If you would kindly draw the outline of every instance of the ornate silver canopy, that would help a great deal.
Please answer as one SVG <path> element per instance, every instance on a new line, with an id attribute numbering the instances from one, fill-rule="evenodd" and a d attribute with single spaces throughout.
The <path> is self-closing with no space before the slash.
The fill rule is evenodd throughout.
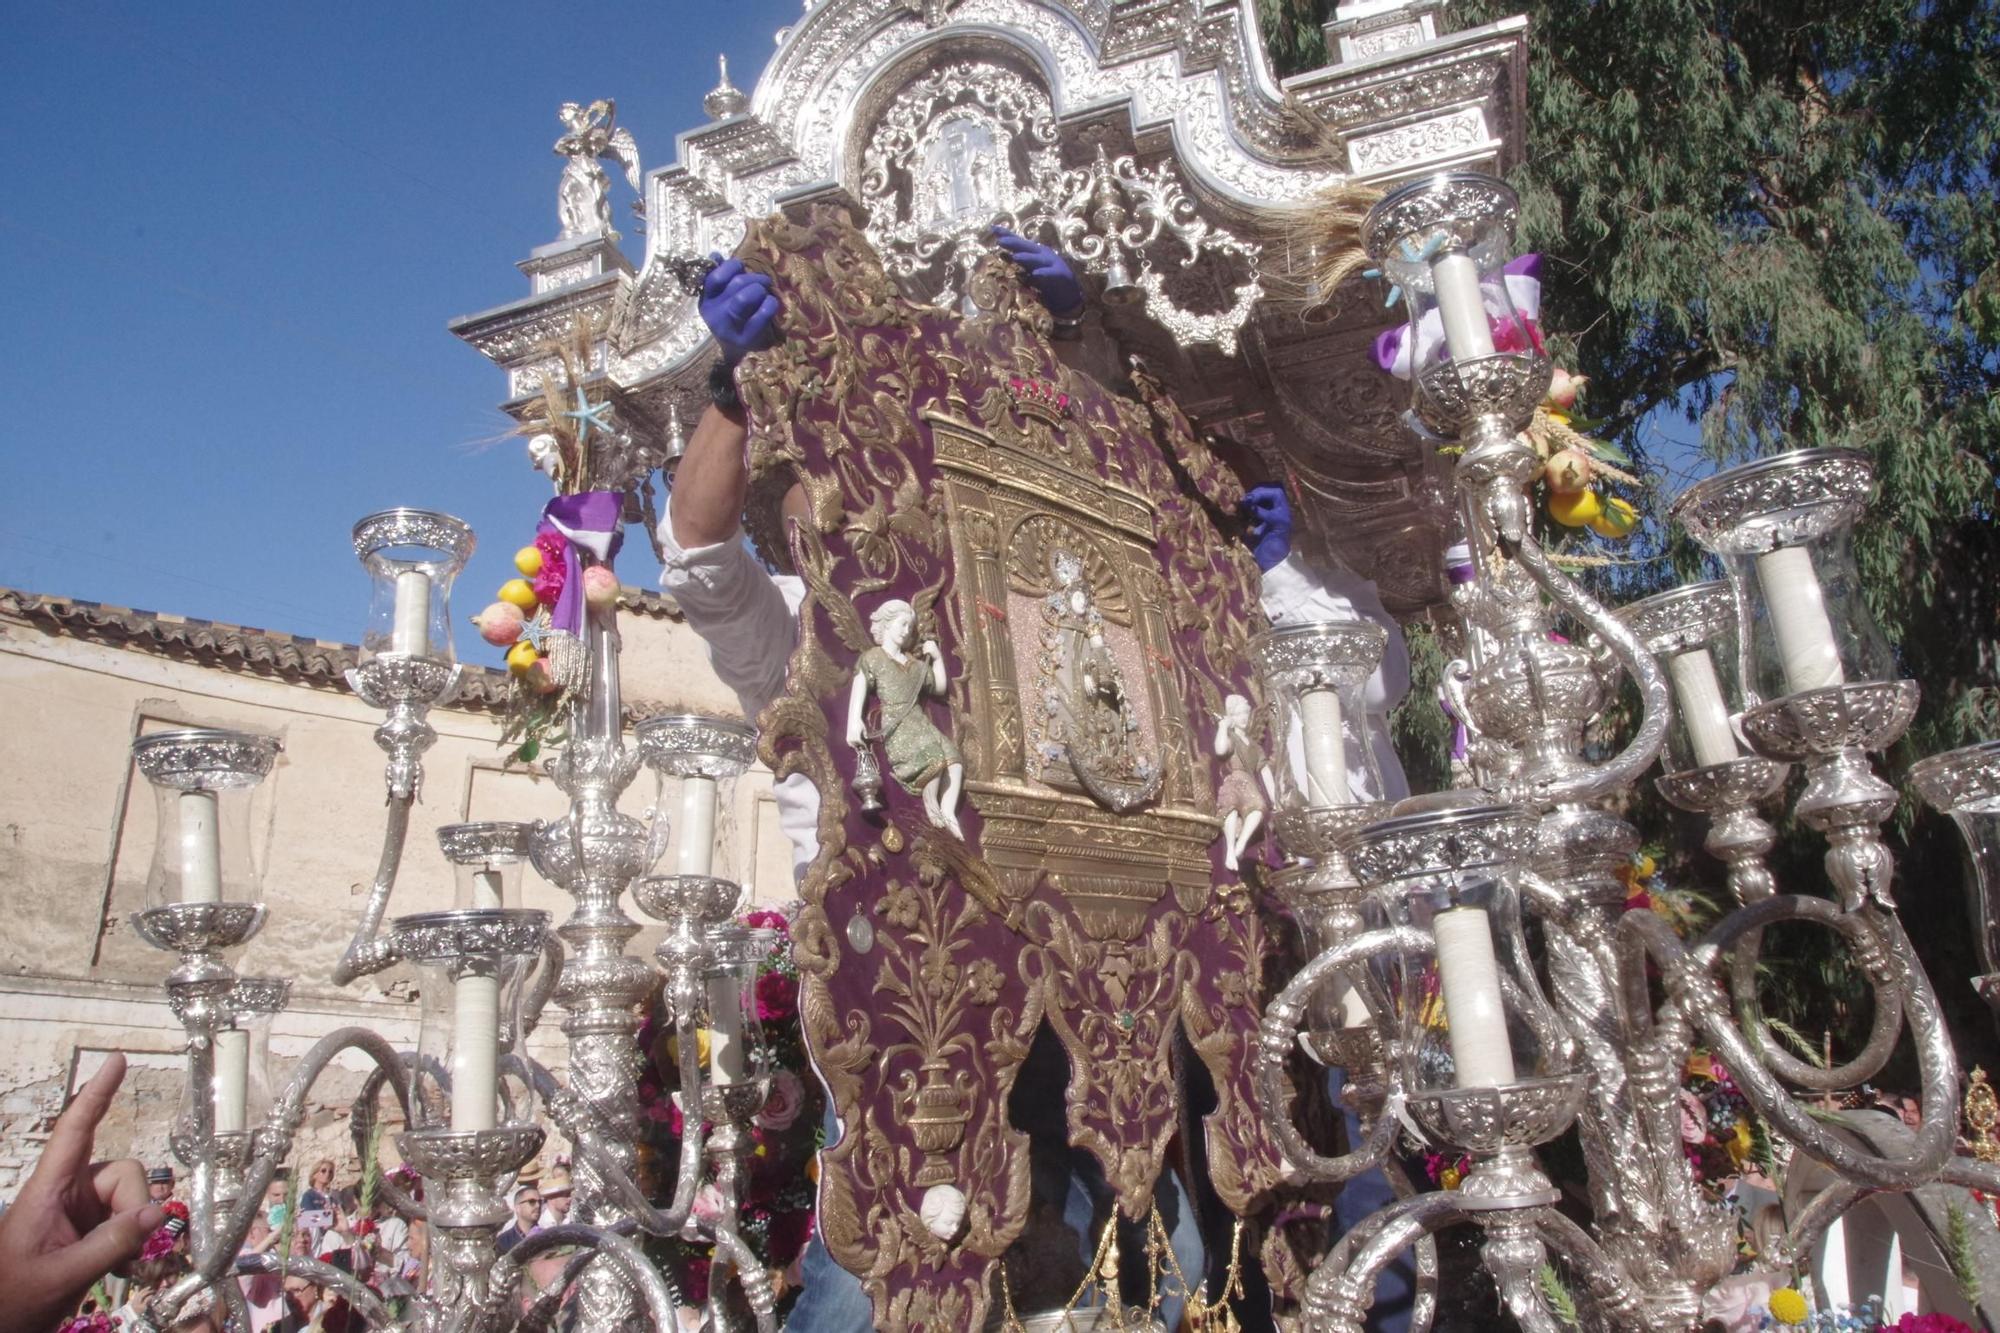
<path id="1" fill-rule="evenodd" d="M 1439 2 L 1342 4 L 1327 34 L 1337 63 L 1278 83 L 1265 57 L 1253 3 L 1223 0 L 1189 11 L 1137 0 L 816 0 L 791 29 L 747 95 L 724 78 L 703 104 L 710 120 L 678 137 L 676 158 L 644 177 L 645 255 L 636 268 L 608 233 L 566 238 L 536 249 L 524 263 L 533 295 L 453 322 L 453 330 L 508 371 L 510 408 L 525 407 L 552 361 L 551 346 L 584 325 L 622 436 L 602 477 L 637 476 L 666 460 L 671 415 L 697 416 L 713 351 L 676 261 L 736 246 L 748 221 L 811 199 L 840 198 L 864 208 L 869 237 L 913 296 L 954 303 L 988 225 L 998 221 L 1063 250 L 1090 287 L 1092 314 L 1119 352 L 1104 375 L 1135 354 L 1176 386 L 1177 399 L 1204 426 L 1292 470 L 1307 495 L 1303 524 L 1405 610 L 1440 595 L 1436 516 L 1423 508 L 1424 450 L 1400 425 L 1392 383 L 1368 366 L 1365 344 L 1391 317 L 1356 293 L 1337 294 L 1307 322 L 1292 292 L 1317 260 L 1270 218 L 1346 179 L 1381 184 L 1449 168 L 1505 169 L 1515 158 L 1522 112 L 1526 22 L 1517 19 L 1441 36 Z"/>

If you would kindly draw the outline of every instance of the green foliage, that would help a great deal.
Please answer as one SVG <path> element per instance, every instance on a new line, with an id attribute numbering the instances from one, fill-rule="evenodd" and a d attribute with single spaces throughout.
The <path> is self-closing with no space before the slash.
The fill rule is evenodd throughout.
<path id="1" fill-rule="evenodd" d="M 1945 1257 L 1960 1293 L 1969 1306 L 1978 1307 L 1983 1290 L 1977 1256 L 1973 1246 L 1970 1224 L 1965 1210 L 1954 1204 L 1946 1205 Z"/>
<path id="2" fill-rule="evenodd" d="M 1580 1327 L 1581 1321 L 1575 1301 L 1554 1265 L 1545 1263 L 1538 1269 L 1537 1278 L 1540 1293 L 1551 1315 L 1564 1326 L 1571 1328 Z"/>
<path id="3" fill-rule="evenodd" d="M 1434 629 L 1428 624 L 1414 621 L 1404 629 L 1411 667 L 1411 684 L 1406 696 L 1389 717 L 1392 744 L 1404 767 L 1412 792 L 1438 791 L 1448 787 L 1452 723 L 1439 704 L 1437 692 L 1446 658 Z"/>
<path id="4" fill-rule="evenodd" d="M 1281 77 L 1322 66 L 1328 58 L 1321 27 L 1331 15 L 1331 0 L 1258 0 L 1260 21 L 1273 66 Z"/>
<path id="5" fill-rule="evenodd" d="M 1522 244 L 1548 253 L 1544 312 L 1559 347 L 1590 380 L 1589 406 L 1628 453 L 1683 468 L 1656 439 L 1678 417 L 1711 465 L 1790 447 L 1853 446 L 1876 457 L 1883 499 L 1857 546 L 1869 601 L 1927 694 L 1915 741 L 1926 751 L 1992 734 L 2000 709 L 1994 673 L 1997 604 L 1987 581 L 1941 578 L 1993 555 L 1992 467 L 2000 455 L 2000 412 L 1990 394 L 2000 367 L 2000 214 L 1990 207 L 2000 124 L 2000 11 L 1980 0 L 1928 3 L 1888 0 L 1825 7 L 1760 0 L 1699 6 L 1672 0 L 1600 5 L 1473 0 L 1448 12 L 1468 26 L 1526 8 L 1531 17 L 1527 159 L 1513 177 L 1523 196 Z"/>

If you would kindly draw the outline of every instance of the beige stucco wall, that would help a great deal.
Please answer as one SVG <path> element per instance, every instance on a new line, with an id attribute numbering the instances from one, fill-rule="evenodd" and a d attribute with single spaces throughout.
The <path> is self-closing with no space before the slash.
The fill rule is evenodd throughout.
<path id="1" fill-rule="evenodd" d="M 126 920 L 141 905 L 155 822 L 151 791 L 132 766 L 128 745 L 140 733 L 180 725 L 240 728 L 280 736 L 285 750 L 253 809 L 253 837 L 269 922 L 238 959 L 239 970 L 294 978 L 294 1005 L 275 1025 L 272 1047 L 279 1074 L 325 1031 L 359 1021 L 407 1048 L 415 1037 L 414 975 L 398 969 L 338 991 L 326 979 L 352 931 L 381 848 L 384 760 L 371 735 L 381 716 L 349 694 L 50 633 L 43 625 L 0 617 L 0 896 L 8 925 L 0 931 L 0 1198 L 8 1197 L 64 1095 L 111 1050 L 127 1051 L 134 1068 L 99 1150 L 165 1161 L 165 1125 L 180 1097 L 179 1033 L 158 987 L 171 961 L 135 938 Z M 443 708 L 431 716 L 437 731 L 391 911 L 397 914 L 451 906 L 452 880 L 434 839 L 438 825 L 462 820 L 553 818 L 566 800 L 548 779 L 502 763 L 497 716 Z M 645 613 L 624 615 L 626 699 L 644 710 L 735 713 L 734 697 L 714 679 L 699 641 L 676 620 Z M 742 780 L 719 833 L 731 843 L 750 900 L 776 903 L 793 897 L 788 855 L 761 768 Z M 344 1137 L 345 1098 L 359 1081 L 359 1066 L 321 1097 L 302 1156 L 331 1148 Z M 567 896 L 528 872 L 524 904 L 566 916 Z M 560 1013 L 553 1008 L 537 1043 L 539 1058 L 561 1064 Z M 651 775 L 642 775 L 623 800 L 628 812 L 642 816 L 653 798 Z M 658 931 L 649 928 L 632 943 L 633 952 L 649 956 Z"/>

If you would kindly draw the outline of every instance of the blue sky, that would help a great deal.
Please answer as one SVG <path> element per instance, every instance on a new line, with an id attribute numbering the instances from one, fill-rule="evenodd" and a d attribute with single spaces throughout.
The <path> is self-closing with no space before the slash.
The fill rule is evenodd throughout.
<path id="1" fill-rule="evenodd" d="M 564 8 L 506 2 L 294 4 L 16 0 L 0 50 L 0 259 L 1 397 L 0 584 L 350 641 L 359 636 L 368 590 L 346 539 L 356 517 L 396 503 L 443 508 L 473 523 L 481 546 L 454 599 L 462 655 L 481 647 L 463 619 L 492 596 L 548 494 L 495 407 L 505 387 L 499 371 L 445 330 L 446 320 L 527 294 L 513 263 L 556 236 L 557 104 L 613 96 L 648 169 L 672 159 L 675 134 L 698 125 L 720 51 L 746 90 L 799 0 Z M 636 583 L 652 579 L 644 543 L 628 543 L 621 573 Z M 614 205 L 635 261 L 643 244 L 621 183 Z"/>

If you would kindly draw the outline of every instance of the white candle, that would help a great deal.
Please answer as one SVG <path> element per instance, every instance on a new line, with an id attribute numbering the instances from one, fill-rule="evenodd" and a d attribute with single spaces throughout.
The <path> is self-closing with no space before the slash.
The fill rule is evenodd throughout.
<path id="1" fill-rule="evenodd" d="M 1462 362 L 1494 354 L 1495 347 L 1480 285 L 1477 264 L 1464 252 L 1453 252 L 1437 258 L 1432 265 L 1433 284 L 1447 345 L 1455 362 Z"/>
<path id="2" fill-rule="evenodd" d="M 709 1068 L 711 1082 L 717 1086 L 732 1084 L 744 1076 L 744 1056 L 742 1034 L 741 990 L 733 973 L 722 972 L 708 978 L 708 992 L 711 1023 Z"/>
<path id="3" fill-rule="evenodd" d="M 214 1056 L 214 1133 L 242 1133 L 246 1129 L 249 1046 L 249 1032 L 239 1029 L 225 1029 L 215 1033 Z"/>
<path id="4" fill-rule="evenodd" d="M 495 909 L 503 907 L 503 879 L 501 871 L 489 868 L 476 871 L 473 876 L 472 907 L 476 909 Z"/>
<path id="5" fill-rule="evenodd" d="M 396 582 L 391 652 L 423 657 L 429 650 L 428 631 L 429 627 L 431 583 L 429 576 L 422 571 L 412 570 L 399 574 Z"/>
<path id="6" fill-rule="evenodd" d="M 1516 1078 L 1487 911 L 1462 906 L 1438 913 L 1432 922 L 1439 973 L 1449 1030 L 1448 1034 L 1459 1088 L 1510 1085 Z"/>
<path id="7" fill-rule="evenodd" d="M 499 977 L 491 970 L 476 971 L 474 963 L 454 982 L 454 1018 L 452 1072 L 451 1129 L 457 1132 L 494 1129 L 496 1122 L 495 1109 L 497 1084 Z"/>
<path id="8" fill-rule="evenodd" d="M 1740 755 L 1730 724 L 1729 714 L 1712 659 L 1706 649 L 1696 649 L 1672 657 L 1668 664 L 1681 717 L 1688 730 L 1697 764 L 1704 767 L 1730 762 Z"/>
<path id="9" fill-rule="evenodd" d="M 221 901 L 220 852 L 218 796 L 212 790 L 182 791 L 177 804 L 180 824 L 181 896 L 185 903 L 212 903 Z"/>
<path id="10" fill-rule="evenodd" d="M 715 780 L 702 776 L 688 776 L 682 782 L 677 871 L 681 875 L 708 876 L 712 873 L 717 797 Z"/>
<path id="11" fill-rule="evenodd" d="M 1785 547 L 1757 556 L 1756 567 L 1779 650 L 1788 692 L 1797 693 L 1841 684 L 1845 682 L 1837 645 L 1808 549 L 1802 547 Z"/>
<path id="12" fill-rule="evenodd" d="M 1320 688 L 1303 691 L 1300 698 L 1301 726 L 1307 776 L 1308 804 L 1312 806 L 1345 805 L 1352 801 L 1348 780 L 1340 702 L 1337 694 L 1333 689 Z"/>

